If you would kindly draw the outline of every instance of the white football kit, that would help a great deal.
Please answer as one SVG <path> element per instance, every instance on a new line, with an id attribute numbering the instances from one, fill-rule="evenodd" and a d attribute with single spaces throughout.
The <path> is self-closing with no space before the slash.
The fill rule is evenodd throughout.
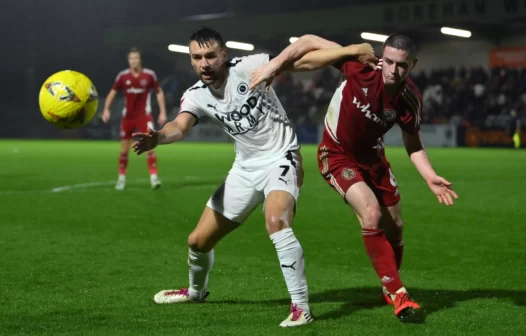
<path id="1" fill-rule="evenodd" d="M 209 117 L 222 128 L 235 142 L 236 157 L 225 181 L 208 201 L 207 206 L 215 210 L 236 223 L 243 223 L 250 213 L 261 203 L 271 191 L 280 190 L 288 192 L 297 200 L 303 177 L 302 163 L 296 134 L 273 88 L 266 92 L 264 82 L 252 91 L 248 90 L 252 72 L 257 68 L 269 62 L 269 54 L 256 54 L 231 60 L 228 64 L 228 76 L 221 88 L 213 89 L 200 81 L 185 92 L 181 100 L 181 113 L 190 113 L 198 119 Z"/>

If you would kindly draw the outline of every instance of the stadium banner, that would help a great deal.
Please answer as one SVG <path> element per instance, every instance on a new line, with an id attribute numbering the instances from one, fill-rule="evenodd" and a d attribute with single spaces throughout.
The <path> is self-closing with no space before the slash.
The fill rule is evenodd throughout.
<path id="1" fill-rule="evenodd" d="M 382 9 L 384 24 L 393 24 L 398 26 L 409 25 L 414 27 L 416 25 L 424 25 L 451 22 L 455 22 L 468 20 L 490 22 L 515 18 L 526 17 L 526 2 L 521 0 L 435 0 L 433 1 L 419 1 L 397 2 L 393 4 L 379 5 Z"/>
<path id="2" fill-rule="evenodd" d="M 513 148 L 513 142 L 512 137 L 504 129 L 488 128 L 466 127 L 459 127 L 457 130 L 457 142 L 459 146 L 466 147 L 485 147 L 508 148 Z M 526 132 L 521 131 L 520 137 L 521 139 L 521 148 L 526 148 Z"/>
<path id="3" fill-rule="evenodd" d="M 494 48 L 490 50 L 489 55 L 489 67 L 526 67 L 526 46 L 514 46 L 512 47 L 506 47 Z"/>
<path id="4" fill-rule="evenodd" d="M 425 146 L 428 147 L 457 147 L 457 130 L 455 126 L 451 125 L 437 125 L 425 124 L 421 126 L 420 132 Z M 384 135 L 384 146 L 403 146 L 402 132 L 400 128 L 395 125 Z"/>

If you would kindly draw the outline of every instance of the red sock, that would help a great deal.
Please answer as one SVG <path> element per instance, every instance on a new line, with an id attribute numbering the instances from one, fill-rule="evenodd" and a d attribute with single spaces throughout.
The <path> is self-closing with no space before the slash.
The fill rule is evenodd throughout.
<path id="1" fill-rule="evenodd" d="M 403 256 L 404 246 L 404 242 L 402 241 L 398 241 L 400 242 L 390 242 L 391 245 L 394 252 L 397 268 L 399 270 L 400 270 L 402 262 Z"/>
<path id="2" fill-rule="evenodd" d="M 150 175 L 157 174 L 157 160 L 156 156 L 154 152 L 148 152 L 147 158 L 147 162 L 150 174 Z"/>
<path id="3" fill-rule="evenodd" d="M 122 154 L 121 152 L 119 159 L 119 174 L 121 175 L 125 175 L 126 173 L 127 166 L 128 162 L 128 154 Z"/>
<path id="4" fill-rule="evenodd" d="M 402 283 L 397 270 L 394 252 L 385 235 L 383 230 L 366 229 L 362 229 L 362 233 L 366 249 L 375 270 L 382 283 L 390 293 L 394 293 L 402 287 Z"/>

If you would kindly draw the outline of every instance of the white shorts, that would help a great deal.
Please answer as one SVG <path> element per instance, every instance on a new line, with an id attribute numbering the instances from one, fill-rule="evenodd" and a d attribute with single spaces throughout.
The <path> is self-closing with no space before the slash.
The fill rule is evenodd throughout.
<path id="1" fill-rule="evenodd" d="M 242 224 L 255 208 L 264 201 L 270 192 L 277 190 L 285 191 L 291 194 L 297 202 L 303 180 L 302 158 L 299 150 L 289 152 L 282 158 L 260 170 L 252 171 L 246 171 L 236 166 L 230 170 L 225 181 L 216 191 L 207 203 L 207 206 L 234 222 Z"/>

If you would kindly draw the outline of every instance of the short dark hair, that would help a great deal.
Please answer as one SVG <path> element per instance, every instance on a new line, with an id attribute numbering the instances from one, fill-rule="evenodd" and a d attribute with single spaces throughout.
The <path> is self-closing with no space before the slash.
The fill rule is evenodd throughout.
<path id="1" fill-rule="evenodd" d="M 388 46 L 397 49 L 405 51 L 412 57 L 417 57 L 417 45 L 414 39 L 408 35 L 404 33 L 393 33 L 386 39 L 383 45 L 383 49 Z"/>
<path id="2" fill-rule="evenodd" d="M 203 27 L 193 33 L 190 37 L 190 41 L 188 42 L 196 41 L 200 47 L 204 47 L 209 46 L 215 42 L 222 48 L 225 48 L 225 44 L 223 39 L 220 33 L 214 30 L 207 27 Z"/>
<path id="3" fill-rule="evenodd" d="M 142 59 L 142 54 L 141 50 L 136 47 L 131 47 L 128 52 L 128 55 L 132 53 L 138 53 L 141 59 Z"/>

